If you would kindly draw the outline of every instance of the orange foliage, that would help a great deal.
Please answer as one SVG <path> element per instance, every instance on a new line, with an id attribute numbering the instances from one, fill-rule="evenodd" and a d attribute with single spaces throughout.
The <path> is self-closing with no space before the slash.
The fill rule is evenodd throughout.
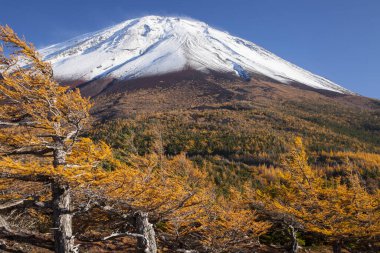
<path id="1" fill-rule="evenodd" d="M 319 233 L 335 240 L 340 240 L 344 238 L 370 238 L 380 234 L 380 226 L 379 222 L 380 216 L 378 209 L 380 205 L 380 192 L 378 189 L 374 194 L 370 194 L 360 180 L 359 176 L 353 171 L 348 169 L 348 182 L 340 178 L 329 180 L 324 176 L 322 172 L 311 168 L 307 162 L 307 157 L 300 138 L 296 138 L 294 146 L 289 154 L 284 160 L 283 165 L 286 173 L 280 174 L 281 178 L 263 190 L 258 190 L 251 195 L 264 205 L 267 210 L 286 215 L 291 219 L 293 219 L 308 231 Z"/>

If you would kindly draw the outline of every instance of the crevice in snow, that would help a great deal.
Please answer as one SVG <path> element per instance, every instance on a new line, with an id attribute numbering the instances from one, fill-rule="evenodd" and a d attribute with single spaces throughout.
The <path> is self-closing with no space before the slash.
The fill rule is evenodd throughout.
<path id="1" fill-rule="evenodd" d="M 233 66 L 233 68 L 237 74 L 238 75 L 244 80 L 246 81 L 250 81 L 251 79 L 251 78 L 247 71 L 246 71 L 238 64 L 234 62 L 232 62 Z"/>

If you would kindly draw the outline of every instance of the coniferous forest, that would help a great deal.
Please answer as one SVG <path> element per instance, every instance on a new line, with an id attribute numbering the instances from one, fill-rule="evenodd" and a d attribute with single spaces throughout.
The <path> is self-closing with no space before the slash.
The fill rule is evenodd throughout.
<path id="1" fill-rule="evenodd" d="M 104 117 L 96 112 L 98 100 L 82 96 L 80 90 L 62 86 L 54 79 L 51 65 L 43 61 L 33 45 L 21 38 L 8 26 L 0 26 L 0 33 L 0 160 L 0 252 L 50 252 L 63 253 L 86 252 L 303 252 L 380 252 L 380 102 L 374 99 L 366 107 L 337 102 L 332 104 L 326 100 L 311 99 L 307 104 L 300 100 L 284 100 L 276 104 L 268 100 L 238 101 L 226 101 L 203 107 L 137 112 L 131 113 L 124 117 Z"/>

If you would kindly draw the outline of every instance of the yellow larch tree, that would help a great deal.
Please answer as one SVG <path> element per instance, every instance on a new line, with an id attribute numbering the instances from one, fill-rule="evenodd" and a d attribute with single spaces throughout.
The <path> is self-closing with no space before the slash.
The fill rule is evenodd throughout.
<path id="1" fill-rule="evenodd" d="M 259 237 L 267 232 L 271 225 L 269 222 L 259 219 L 258 215 L 252 208 L 249 201 L 245 198 L 245 194 L 233 188 L 230 188 L 228 196 L 220 196 L 216 198 L 214 204 L 209 211 L 209 219 L 205 226 L 204 241 L 208 248 L 206 249 L 210 252 L 238 252 L 244 249 L 251 250 L 259 244 Z"/>
<path id="2" fill-rule="evenodd" d="M 58 84 L 53 77 L 53 72 L 50 64 L 43 61 L 33 46 L 17 36 L 15 32 L 8 26 L 0 26 L 0 40 L 2 44 L 0 48 L 0 153 L 0 177 L 29 181 L 49 182 L 52 190 L 52 200 L 55 252 L 75 252 L 72 233 L 71 222 L 70 186 L 65 179 L 76 177 L 75 181 L 91 175 L 95 160 L 107 153 L 105 145 L 98 147 L 90 141 L 79 137 L 80 134 L 89 118 L 89 110 L 91 105 L 89 100 L 81 97 L 79 90 L 71 90 Z M 101 149 L 95 156 L 91 157 L 90 151 Z M 80 158 L 84 154 L 80 152 L 86 152 L 86 164 Z"/>
<path id="3" fill-rule="evenodd" d="M 199 168 L 183 154 L 168 159 L 154 153 L 143 156 L 131 156 L 126 165 L 117 160 L 108 160 L 111 171 L 108 176 L 96 181 L 90 188 L 90 199 L 82 202 L 91 202 L 94 208 L 100 208 L 103 214 L 124 220 L 124 224 L 133 224 L 133 226 L 124 226 L 122 222 L 110 235 L 100 231 L 101 236 L 96 239 L 101 241 L 128 236 L 137 237 L 137 252 L 157 252 L 157 246 L 154 233 L 158 232 L 170 242 L 186 245 L 187 238 L 199 238 L 196 244 L 193 239 L 189 247 L 196 245 L 208 252 L 228 252 L 244 247 L 252 247 L 257 245 L 258 237 L 267 231 L 270 226 L 267 222 L 259 221 L 255 212 L 251 209 L 250 205 L 239 191 L 232 189 L 229 197 L 217 196 L 215 186 L 209 179 L 203 168 Z M 95 241 L 95 238 L 79 238 L 83 240 Z M 94 222 L 88 226 L 95 226 Z"/>
<path id="4" fill-rule="evenodd" d="M 132 236 L 137 238 L 137 252 L 157 252 L 157 248 L 153 224 L 160 224 L 161 232 L 169 237 L 180 238 L 188 234 L 200 230 L 207 219 L 206 209 L 213 191 L 208 182 L 204 173 L 182 154 L 169 159 L 153 153 L 145 156 L 131 156 L 127 165 L 117 160 L 108 161 L 112 168 L 109 176 L 97 180 L 97 184 L 92 185 L 89 189 L 91 190 L 90 198 L 95 207 L 99 207 L 99 203 L 102 202 L 102 211 L 106 214 L 123 214 L 126 223 L 134 224 L 133 228 L 128 230 L 122 227 L 108 236 L 104 236 L 99 240 L 106 240 L 126 236 Z"/>
<path id="5" fill-rule="evenodd" d="M 342 246 L 345 240 L 358 238 L 363 239 L 370 239 L 380 234 L 380 226 L 379 222 L 380 216 L 380 191 L 378 190 L 372 194 L 367 191 L 356 173 L 351 169 L 347 169 L 348 174 L 345 180 L 343 178 L 327 179 L 323 172 L 312 168 L 308 165 L 307 157 L 301 138 L 296 138 L 294 145 L 289 153 L 284 159 L 283 164 L 285 171 L 284 173 L 279 173 L 280 178 L 275 182 L 269 185 L 266 185 L 264 189 L 258 190 L 251 194 L 251 198 L 256 199 L 256 204 L 262 204 L 267 212 L 273 214 L 277 217 L 283 217 L 283 220 L 293 227 L 297 225 L 304 230 L 317 233 L 323 235 L 333 241 L 333 249 L 335 253 L 341 252 Z M 297 247 L 292 248 L 296 251 Z"/>

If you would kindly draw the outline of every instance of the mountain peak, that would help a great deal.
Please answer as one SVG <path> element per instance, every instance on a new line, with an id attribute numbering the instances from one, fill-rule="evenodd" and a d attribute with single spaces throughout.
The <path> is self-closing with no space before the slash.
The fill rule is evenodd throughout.
<path id="1" fill-rule="evenodd" d="M 93 33 L 86 34 L 62 43 L 56 44 L 40 50 L 45 59 L 52 63 L 55 75 L 58 79 L 90 81 L 102 78 L 125 80 L 165 74 L 190 69 L 206 73 L 211 71 L 234 74 L 246 80 L 257 73 L 286 84 L 299 83 L 318 89 L 328 90 L 343 93 L 352 93 L 346 89 L 326 79 L 311 73 L 286 61 L 253 43 L 213 28 L 202 22 L 188 18 L 178 17 L 146 16 L 140 18 L 132 19 Z"/>

